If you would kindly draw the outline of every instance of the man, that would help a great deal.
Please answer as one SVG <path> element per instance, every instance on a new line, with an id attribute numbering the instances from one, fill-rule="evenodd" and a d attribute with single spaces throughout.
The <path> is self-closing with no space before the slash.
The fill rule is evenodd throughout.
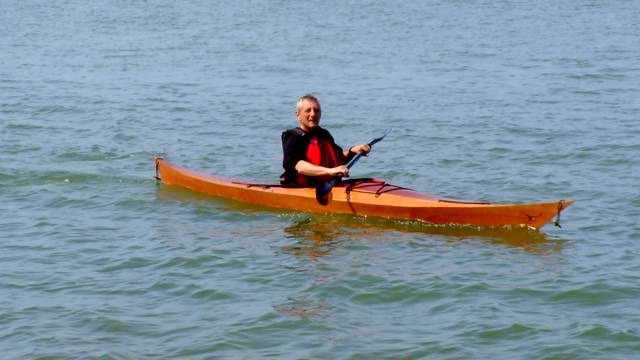
<path id="1" fill-rule="evenodd" d="M 330 133 L 319 125 L 321 116 L 321 107 L 318 99 L 311 95 L 305 95 L 298 100 L 296 108 L 296 117 L 300 126 L 282 133 L 283 155 L 283 166 L 285 171 L 281 176 L 281 183 L 286 185 L 307 186 L 315 186 L 337 176 L 345 177 L 349 175 L 349 170 L 345 164 L 358 153 L 368 154 L 371 150 L 369 144 L 359 144 L 344 151 L 340 146 L 336 145 Z"/>

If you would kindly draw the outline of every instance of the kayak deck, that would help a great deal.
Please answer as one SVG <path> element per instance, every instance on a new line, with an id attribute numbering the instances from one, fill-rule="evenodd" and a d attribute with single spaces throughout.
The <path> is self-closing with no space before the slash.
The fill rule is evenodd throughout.
<path id="1" fill-rule="evenodd" d="M 501 204 L 461 201 L 432 196 L 374 179 L 356 179 L 340 182 L 332 189 L 329 204 L 325 206 L 321 205 L 316 201 L 315 188 L 284 187 L 278 184 L 257 184 L 237 182 L 221 177 L 193 171 L 171 163 L 161 158 L 156 158 L 156 178 L 165 184 L 184 188 L 206 194 L 264 206 L 308 212 L 325 213 L 348 214 L 406 220 L 416 220 L 436 224 L 456 224 L 495 227 L 500 226 L 523 226 L 539 229 L 555 217 L 559 217 L 560 212 L 572 204 L 571 200 L 523 204 Z"/>

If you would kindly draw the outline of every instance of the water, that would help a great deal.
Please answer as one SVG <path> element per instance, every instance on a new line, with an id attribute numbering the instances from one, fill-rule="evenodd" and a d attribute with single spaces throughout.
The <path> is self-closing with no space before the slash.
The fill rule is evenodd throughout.
<path id="1" fill-rule="evenodd" d="M 0 30 L 0 351 L 3 359 L 260 358 L 494 358 L 634 358 L 640 350 L 639 220 L 640 82 L 640 4 L 630 1 L 369 2 L 333 1 L 304 3 L 285 1 L 186 2 L 68 1 L 50 3 L 2 1 Z M 562 215 L 563 229 L 547 226 L 539 232 L 441 227 L 381 220 L 282 212 L 220 200 L 155 184 L 152 157 L 158 154 L 192 169 L 255 181 L 275 181 L 281 171 L 280 131 L 295 124 L 293 108 L 297 96 L 313 91 L 323 103 L 323 123 L 344 146 L 368 140 L 390 126 L 395 130 L 352 170 L 356 176 L 374 176 L 421 191 L 449 197 L 500 202 L 576 199 L 576 203 Z"/>

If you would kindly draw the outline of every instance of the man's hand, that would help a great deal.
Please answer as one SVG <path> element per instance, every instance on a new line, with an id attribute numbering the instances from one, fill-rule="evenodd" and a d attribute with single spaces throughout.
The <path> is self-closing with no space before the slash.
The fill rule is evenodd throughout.
<path id="1" fill-rule="evenodd" d="M 349 150 L 357 154 L 358 153 L 363 153 L 364 155 L 368 154 L 371 150 L 371 149 L 370 145 L 366 144 L 362 144 L 354 146 Z"/>
<path id="2" fill-rule="evenodd" d="M 342 165 L 337 167 L 331 168 L 328 169 L 329 173 L 328 175 L 335 177 L 337 176 L 344 177 L 348 177 L 349 175 L 349 169 L 344 165 Z"/>

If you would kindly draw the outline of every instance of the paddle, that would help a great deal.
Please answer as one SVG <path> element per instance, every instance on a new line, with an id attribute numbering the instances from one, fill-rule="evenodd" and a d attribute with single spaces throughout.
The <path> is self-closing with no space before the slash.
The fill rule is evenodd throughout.
<path id="1" fill-rule="evenodd" d="M 316 198 L 319 204 L 324 206 L 328 205 L 332 188 L 339 182 L 340 182 L 342 178 L 341 176 L 337 176 L 332 179 L 317 186 L 316 189 Z M 383 139 L 384 137 L 390 133 L 391 129 L 387 129 L 381 136 L 372 140 L 367 144 L 371 147 L 375 144 Z M 357 153 L 348 163 L 346 166 L 349 170 L 363 155 L 362 153 Z"/>

